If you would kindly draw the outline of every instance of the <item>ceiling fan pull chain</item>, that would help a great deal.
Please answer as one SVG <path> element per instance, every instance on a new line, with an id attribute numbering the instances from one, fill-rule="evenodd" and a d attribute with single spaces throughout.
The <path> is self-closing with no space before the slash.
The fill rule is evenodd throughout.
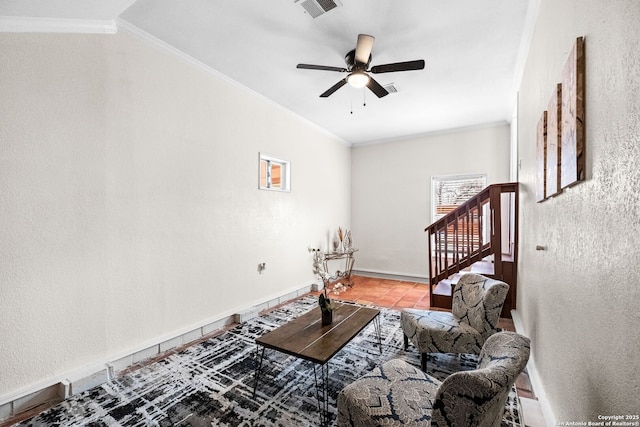
<path id="1" fill-rule="evenodd" d="M 365 91 L 363 87 L 363 106 L 366 107 L 366 89 Z"/>

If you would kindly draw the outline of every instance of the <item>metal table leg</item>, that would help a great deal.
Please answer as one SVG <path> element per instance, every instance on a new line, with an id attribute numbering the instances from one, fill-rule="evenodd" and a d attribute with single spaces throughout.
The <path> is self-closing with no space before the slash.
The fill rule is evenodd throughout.
<path id="1" fill-rule="evenodd" d="M 264 358 L 265 348 L 263 345 L 258 365 L 254 373 L 254 384 L 253 395 L 251 395 L 255 398 L 257 386 L 258 384 L 259 376 L 262 365 L 262 364 Z M 257 347 L 256 352 L 260 351 Z"/>
<path id="2" fill-rule="evenodd" d="M 314 375 L 316 386 L 316 394 L 318 402 L 318 407 L 320 415 L 320 421 L 322 426 L 329 426 L 329 389 L 328 382 L 329 362 L 323 365 L 320 365 L 321 376 L 319 384 L 316 366 L 314 363 Z"/>
<path id="3" fill-rule="evenodd" d="M 382 353 L 381 330 L 380 317 L 380 316 L 381 315 L 377 315 L 374 319 L 374 325 L 376 332 L 380 353 L 381 355 Z"/>

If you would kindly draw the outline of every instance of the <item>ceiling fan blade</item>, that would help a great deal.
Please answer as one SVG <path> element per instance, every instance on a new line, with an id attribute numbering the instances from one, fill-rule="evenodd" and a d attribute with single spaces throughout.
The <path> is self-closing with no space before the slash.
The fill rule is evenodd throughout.
<path id="1" fill-rule="evenodd" d="M 389 92 L 382 86 L 376 81 L 373 78 L 369 77 L 369 80 L 366 86 L 379 98 L 381 98 L 389 94 Z"/>
<path id="2" fill-rule="evenodd" d="M 357 63 L 368 64 L 372 49 L 375 38 L 372 36 L 364 34 L 359 34 L 355 51 L 355 60 Z"/>
<path id="3" fill-rule="evenodd" d="M 329 66 L 318 65 L 308 64 L 298 64 L 296 68 L 300 69 L 321 70 L 328 71 L 347 72 L 347 69 L 345 68 Z"/>
<path id="4" fill-rule="evenodd" d="M 425 60 L 413 60 L 415 61 L 410 61 L 394 63 L 380 65 L 372 67 L 370 71 L 373 73 L 383 73 L 400 71 L 419 70 L 424 69 L 425 65 Z"/>
<path id="5" fill-rule="evenodd" d="M 346 84 L 347 82 L 346 78 L 341 80 L 333 86 L 319 96 L 321 97 L 325 97 L 325 98 L 329 96 L 335 92 L 340 88 Z"/>

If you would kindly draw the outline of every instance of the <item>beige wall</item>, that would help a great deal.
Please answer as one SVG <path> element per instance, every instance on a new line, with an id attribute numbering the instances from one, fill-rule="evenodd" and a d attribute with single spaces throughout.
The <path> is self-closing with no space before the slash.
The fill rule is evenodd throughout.
<path id="1" fill-rule="evenodd" d="M 354 147 L 352 151 L 352 217 L 354 245 L 360 250 L 356 258 L 355 269 L 369 272 L 418 277 L 428 277 L 427 239 L 423 229 L 431 223 L 431 176 L 486 173 L 488 184 L 509 181 L 510 130 L 506 124 L 427 135 L 401 141 Z"/>
<path id="2" fill-rule="evenodd" d="M 244 308 L 312 283 L 312 255 L 306 249 L 326 241 L 328 231 L 349 224 L 350 147 L 256 96 L 126 34 L 108 35 L 37 35 L 0 33 L 0 402 L 64 378 L 66 374 L 138 350 Z M 292 193 L 258 191 L 258 152 L 291 161 Z M 257 265 L 266 262 L 266 272 L 258 274 Z"/>
<path id="3" fill-rule="evenodd" d="M 598 415 L 638 414 L 640 389 L 640 287 L 639 250 L 640 222 L 640 55 L 638 48 L 640 37 L 640 3 L 635 0 L 542 0 L 536 27 L 519 95 L 519 154 L 522 164 L 520 172 L 521 189 L 520 248 L 518 311 L 526 333 L 531 337 L 533 361 L 541 382 L 545 406 L 555 421 L 598 421 Z M 543 203 L 535 203 L 535 145 L 536 123 L 545 109 L 574 41 L 579 36 L 585 36 L 586 66 L 586 181 Z M 546 251 L 535 251 L 536 244 L 546 247 Z"/>

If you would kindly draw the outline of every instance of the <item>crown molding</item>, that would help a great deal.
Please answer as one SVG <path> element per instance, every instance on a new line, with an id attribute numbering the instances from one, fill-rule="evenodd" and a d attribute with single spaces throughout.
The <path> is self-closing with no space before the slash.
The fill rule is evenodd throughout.
<path id="1" fill-rule="evenodd" d="M 304 122 L 316 130 L 335 140 L 342 145 L 351 146 L 351 144 L 343 139 L 312 122 L 239 83 L 209 66 L 163 41 L 120 18 L 113 20 L 66 19 L 48 18 L 0 16 L 0 33 L 66 33 L 99 34 L 115 34 L 121 31 L 134 36 L 157 48 L 178 58 L 194 67 L 217 77 L 253 95 L 274 107 Z"/>
<path id="2" fill-rule="evenodd" d="M 351 143 L 325 129 L 259 93 L 251 89 L 201 61 L 145 31 L 123 19 L 118 18 L 115 22 L 119 32 L 128 34 L 144 42 L 153 47 L 173 56 L 174 57 L 193 67 L 218 78 L 227 83 L 249 94 L 271 106 L 298 120 L 303 122 L 320 133 L 334 140 L 344 146 L 351 147 Z"/>
<path id="3" fill-rule="evenodd" d="M 416 134 L 405 135 L 391 138 L 354 143 L 351 145 L 355 148 L 358 147 L 404 141 L 426 137 L 466 132 L 488 128 L 506 126 L 510 126 L 510 121 L 504 120 L 492 122 L 482 123 L 465 126 L 435 130 Z"/>
<path id="4" fill-rule="evenodd" d="M 0 16 L 0 32 L 25 33 L 73 33 L 96 34 L 115 34 L 117 31 L 117 24 L 112 20 L 63 19 L 55 18 L 23 17 Z"/>

